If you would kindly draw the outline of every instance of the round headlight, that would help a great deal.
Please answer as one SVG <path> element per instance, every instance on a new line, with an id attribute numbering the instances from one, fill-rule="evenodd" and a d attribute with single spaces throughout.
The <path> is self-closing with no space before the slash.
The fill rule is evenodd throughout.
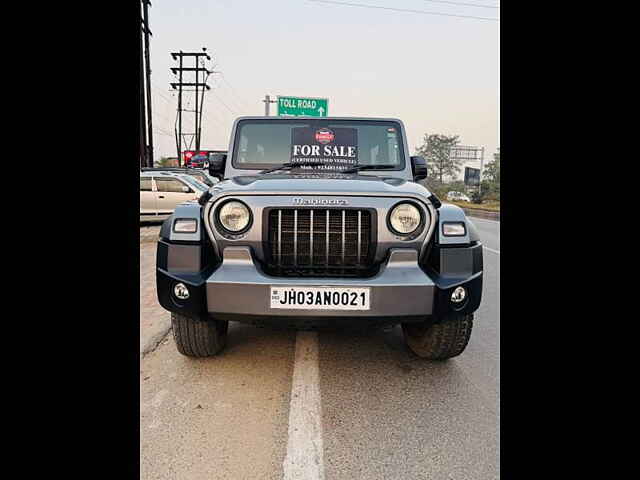
<path id="1" fill-rule="evenodd" d="M 408 203 L 402 203 L 393 208 L 389 217 L 389 222 L 392 229 L 396 234 L 406 235 L 415 231 L 421 223 L 421 214 L 417 207 Z"/>
<path id="2" fill-rule="evenodd" d="M 238 201 L 229 201 L 220 208 L 218 215 L 220 223 L 225 229 L 231 232 L 240 232 L 247 228 L 250 222 L 251 217 L 249 209 L 242 203 Z"/>

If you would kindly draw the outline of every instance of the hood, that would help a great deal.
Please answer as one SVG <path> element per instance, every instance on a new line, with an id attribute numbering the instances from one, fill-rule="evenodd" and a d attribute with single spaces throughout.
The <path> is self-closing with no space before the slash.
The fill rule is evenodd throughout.
<path id="1" fill-rule="evenodd" d="M 249 195 L 254 194 L 261 195 L 266 194 L 281 195 L 285 194 L 308 195 L 388 196 L 417 195 L 428 197 L 432 194 L 422 185 L 395 177 L 384 177 L 365 175 L 326 174 L 322 175 L 314 174 L 268 174 L 265 175 L 240 176 L 225 180 L 213 186 L 210 190 L 212 196 L 235 194 Z"/>

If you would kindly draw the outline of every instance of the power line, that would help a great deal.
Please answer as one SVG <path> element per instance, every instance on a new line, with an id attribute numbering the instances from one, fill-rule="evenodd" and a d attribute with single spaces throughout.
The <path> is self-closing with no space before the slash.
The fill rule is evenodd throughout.
<path id="1" fill-rule="evenodd" d="M 234 111 L 223 102 L 218 96 L 215 92 L 215 90 L 212 90 L 212 94 L 213 92 L 216 99 L 217 98 L 219 100 L 221 104 L 225 106 L 229 112 L 230 112 L 235 115 L 238 113 Z"/>
<path id="2" fill-rule="evenodd" d="M 223 73 L 221 73 L 222 80 L 225 82 L 235 96 L 243 103 L 247 106 L 249 106 L 247 102 L 238 95 L 235 89 L 228 81 Z"/>
<path id="3" fill-rule="evenodd" d="M 173 122 L 167 116 L 163 115 L 156 111 L 155 112 L 154 110 L 153 115 L 157 117 L 156 118 L 160 117 L 170 122 Z"/>
<path id="4" fill-rule="evenodd" d="M 239 102 L 241 101 L 236 98 L 237 97 L 230 95 L 225 96 L 225 97 L 231 107 L 236 111 L 242 111 L 248 109 L 249 107 L 243 103 Z M 219 90 L 220 90 L 221 94 L 223 93 L 221 89 L 222 87 L 222 83 L 219 83 L 213 86 Z M 230 90 L 227 88 L 224 92 L 230 93 Z"/>
<path id="5" fill-rule="evenodd" d="M 167 97 L 159 91 L 158 87 L 155 87 L 152 83 L 152 89 L 155 93 L 168 102 L 173 103 L 173 100 Z"/>
<path id="6" fill-rule="evenodd" d="M 498 9 L 501 7 L 497 6 L 493 6 L 476 4 L 466 3 L 457 2 L 442 0 L 424 0 L 422 1 L 437 3 L 456 5 L 464 6 L 468 6 L 482 8 Z"/>
<path id="7" fill-rule="evenodd" d="M 499 22 L 500 20 L 496 18 L 492 18 L 472 16 L 459 15 L 436 12 L 431 12 L 419 10 L 404 9 L 400 9 L 389 7 L 377 6 L 334 1 L 326 0 L 307 0 L 312 2 L 337 5 L 358 7 L 375 9 L 379 9 L 402 12 L 423 14 L 445 16 L 461 18 L 495 21 Z"/>
<path id="8" fill-rule="evenodd" d="M 159 129 L 155 128 L 154 127 L 153 132 L 158 134 L 167 136 L 172 137 L 174 137 L 174 135 Z"/>

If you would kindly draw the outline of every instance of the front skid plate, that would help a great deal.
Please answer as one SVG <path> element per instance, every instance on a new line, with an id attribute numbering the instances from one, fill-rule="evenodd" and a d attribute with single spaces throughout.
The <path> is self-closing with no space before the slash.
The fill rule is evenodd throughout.
<path id="1" fill-rule="evenodd" d="M 417 251 L 410 249 L 392 249 L 387 264 L 382 267 L 375 277 L 364 279 L 290 278 L 272 277 L 265 275 L 254 261 L 248 247 L 228 247 L 224 249 L 222 265 L 206 280 L 206 289 L 208 312 L 214 315 L 224 314 L 261 315 L 272 315 L 302 317 L 385 317 L 422 316 L 432 314 L 435 284 L 420 268 L 418 264 Z M 270 294 L 271 286 L 303 286 L 366 287 L 370 288 L 370 309 L 349 311 L 282 309 L 271 309 L 270 304 Z"/>

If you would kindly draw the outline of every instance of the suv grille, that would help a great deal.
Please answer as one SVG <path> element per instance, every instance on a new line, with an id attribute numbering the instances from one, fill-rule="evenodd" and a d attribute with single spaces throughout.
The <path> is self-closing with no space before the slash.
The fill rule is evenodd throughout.
<path id="1" fill-rule="evenodd" d="M 267 264 L 266 269 L 268 274 L 280 276 L 340 276 L 365 277 L 374 274 L 373 257 L 375 253 L 375 237 L 372 229 L 371 212 L 367 210 L 345 209 L 304 209 L 273 209 L 268 212 Z"/>

